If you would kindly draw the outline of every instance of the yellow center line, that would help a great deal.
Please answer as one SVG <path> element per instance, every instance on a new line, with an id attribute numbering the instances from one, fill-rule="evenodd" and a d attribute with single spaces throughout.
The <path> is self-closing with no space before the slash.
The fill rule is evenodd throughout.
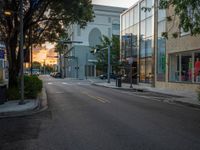
<path id="1" fill-rule="evenodd" d="M 109 103 L 110 101 L 103 99 L 103 98 L 91 95 L 86 92 L 81 92 L 84 94 L 91 98 L 92 98 L 102 103 Z"/>
<path id="2" fill-rule="evenodd" d="M 108 103 L 112 103 L 110 101 L 104 98 L 100 97 L 97 96 L 97 98 L 102 100 Z"/>

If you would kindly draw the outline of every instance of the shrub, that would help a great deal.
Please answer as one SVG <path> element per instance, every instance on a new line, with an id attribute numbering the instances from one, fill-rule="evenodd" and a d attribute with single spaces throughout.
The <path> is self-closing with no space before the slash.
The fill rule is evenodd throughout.
<path id="1" fill-rule="evenodd" d="M 7 99 L 10 100 L 16 100 L 20 99 L 20 95 L 19 88 L 15 87 L 11 87 L 13 88 L 8 88 L 6 92 Z"/>
<path id="2" fill-rule="evenodd" d="M 24 76 L 24 97 L 27 99 L 31 99 L 36 98 L 38 93 L 41 92 L 43 85 L 42 86 L 42 81 L 35 75 L 31 76 Z M 20 92 L 20 88 L 16 87 L 12 88 L 7 89 L 7 96 L 8 100 L 16 100 L 21 98 Z M 18 85 L 20 85 L 19 82 Z"/>
<path id="3" fill-rule="evenodd" d="M 24 86 L 25 93 L 23 94 L 25 94 L 25 98 L 31 99 L 32 98 L 36 98 L 38 93 L 41 92 L 42 88 L 43 84 L 42 86 L 42 81 L 35 75 L 31 76 L 25 76 L 24 79 L 25 88 Z"/>

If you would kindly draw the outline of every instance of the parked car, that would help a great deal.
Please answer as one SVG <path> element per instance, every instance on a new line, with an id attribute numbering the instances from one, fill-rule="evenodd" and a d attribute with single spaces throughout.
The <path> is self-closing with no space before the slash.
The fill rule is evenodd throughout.
<path id="1" fill-rule="evenodd" d="M 102 74 L 98 76 L 100 77 L 99 78 L 103 80 L 103 79 L 107 79 L 107 74 Z M 112 73 L 110 75 L 110 79 L 116 79 L 117 77 L 117 75 Z"/>
<path id="2" fill-rule="evenodd" d="M 55 73 L 54 73 L 53 77 L 56 78 L 61 78 L 61 73 L 57 72 Z"/>

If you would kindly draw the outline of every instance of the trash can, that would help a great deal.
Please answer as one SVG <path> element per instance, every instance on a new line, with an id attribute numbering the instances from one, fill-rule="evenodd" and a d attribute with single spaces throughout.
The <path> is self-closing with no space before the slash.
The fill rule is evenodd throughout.
<path id="1" fill-rule="evenodd" d="M 0 85 L 0 106 L 2 103 L 3 105 L 6 100 L 6 85 Z"/>
<path id="2" fill-rule="evenodd" d="M 116 81 L 116 87 L 121 87 L 121 78 L 117 78 Z"/>

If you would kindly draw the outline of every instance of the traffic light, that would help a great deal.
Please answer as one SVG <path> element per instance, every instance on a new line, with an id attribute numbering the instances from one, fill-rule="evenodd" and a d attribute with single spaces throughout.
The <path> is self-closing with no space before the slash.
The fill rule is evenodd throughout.
<path id="1" fill-rule="evenodd" d="M 95 49 L 91 49 L 90 52 L 90 53 L 94 54 L 99 52 L 101 50 L 98 48 L 93 48 Z"/>

